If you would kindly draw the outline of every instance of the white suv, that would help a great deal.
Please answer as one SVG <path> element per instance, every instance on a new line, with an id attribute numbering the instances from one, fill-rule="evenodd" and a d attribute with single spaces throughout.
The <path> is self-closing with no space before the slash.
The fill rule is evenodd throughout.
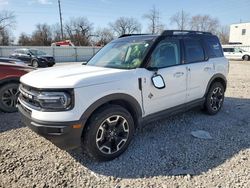
<path id="1" fill-rule="evenodd" d="M 250 60 L 250 52 L 237 47 L 223 47 L 224 54 L 226 58 L 234 60 L 242 60 L 246 61 Z"/>
<path id="2" fill-rule="evenodd" d="M 223 52 L 218 38 L 210 33 L 190 31 L 165 31 L 160 35 L 125 35 L 111 42 L 103 48 L 85 65 L 58 67 L 34 71 L 21 78 L 20 95 L 18 101 L 18 107 L 24 123 L 36 132 L 42 135 L 60 147 L 66 149 L 77 147 L 82 144 L 89 155 L 99 160 L 111 160 L 118 156 L 126 150 L 133 136 L 135 129 L 144 122 L 166 117 L 175 113 L 199 106 L 205 109 L 208 114 L 214 115 L 221 109 L 224 99 L 224 93 L 226 89 L 226 79 L 228 72 L 228 60 L 223 56 Z"/>

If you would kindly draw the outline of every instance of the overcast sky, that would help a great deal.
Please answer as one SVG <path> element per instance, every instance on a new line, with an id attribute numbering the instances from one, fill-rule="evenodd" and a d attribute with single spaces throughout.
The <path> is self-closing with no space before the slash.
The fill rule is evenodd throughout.
<path id="1" fill-rule="evenodd" d="M 93 23 L 95 28 L 99 27 L 103 27 L 114 21 L 121 16 L 137 18 L 143 25 L 143 31 L 147 30 L 146 20 L 141 17 L 154 6 L 160 11 L 161 21 L 169 29 L 173 28 L 174 26 L 170 24 L 169 18 L 176 12 L 183 10 L 191 15 L 202 14 L 208 14 L 219 19 L 220 23 L 224 25 L 228 25 L 233 23 L 244 22 L 250 22 L 250 0 L 193 0 L 160 0 L 156 1 L 150 0 L 61 0 L 63 21 L 67 20 L 71 17 L 75 17 L 82 16 L 87 17 L 89 21 Z M 7 10 L 14 11 L 16 17 L 17 23 L 16 30 L 12 30 L 16 38 L 22 31 L 30 35 L 34 29 L 36 24 L 41 23 L 53 24 L 59 22 L 58 4 L 58 0 L 0 0 L 0 11 Z"/>

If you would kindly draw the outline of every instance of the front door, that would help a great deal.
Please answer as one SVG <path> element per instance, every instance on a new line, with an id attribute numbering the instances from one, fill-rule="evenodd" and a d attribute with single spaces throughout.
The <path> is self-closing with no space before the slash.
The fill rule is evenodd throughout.
<path id="1" fill-rule="evenodd" d="M 142 84 L 143 102 L 144 107 L 145 115 L 154 113 L 159 112 L 172 107 L 182 104 L 186 103 L 186 96 L 187 76 L 186 65 L 181 64 L 180 48 L 180 44 L 179 40 L 171 39 L 165 39 L 160 42 L 156 47 L 153 52 L 150 59 L 150 64 L 148 69 L 144 69 L 142 80 Z M 164 80 L 165 84 L 165 88 L 161 89 L 156 89 L 152 83 L 151 77 L 156 73 L 161 75 Z"/>

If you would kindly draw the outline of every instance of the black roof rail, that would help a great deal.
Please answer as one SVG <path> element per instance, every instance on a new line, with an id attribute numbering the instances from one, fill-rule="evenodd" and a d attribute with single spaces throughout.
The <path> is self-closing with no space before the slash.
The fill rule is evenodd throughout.
<path id="1" fill-rule="evenodd" d="M 160 34 L 164 36 L 169 35 L 182 35 L 197 34 L 201 34 L 212 35 L 212 33 L 210 32 L 197 31 L 189 30 L 165 30 Z"/>
<path id="2" fill-rule="evenodd" d="M 149 35 L 147 34 L 124 34 L 120 36 L 117 38 L 121 38 L 131 36 L 136 36 L 145 35 Z"/>

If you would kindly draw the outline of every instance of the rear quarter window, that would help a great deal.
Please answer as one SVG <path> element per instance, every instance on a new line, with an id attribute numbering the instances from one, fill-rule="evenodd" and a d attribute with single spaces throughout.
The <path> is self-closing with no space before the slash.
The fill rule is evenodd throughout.
<path id="1" fill-rule="evenodd" d="M 207 38 L 206 37 L 205 42 L 207 46 L 208 54 L 209 58 L 223 57 L 223 51 L 220 44 L 219 40 L 215 37 L 210 37 L 212 38 Z"/>

